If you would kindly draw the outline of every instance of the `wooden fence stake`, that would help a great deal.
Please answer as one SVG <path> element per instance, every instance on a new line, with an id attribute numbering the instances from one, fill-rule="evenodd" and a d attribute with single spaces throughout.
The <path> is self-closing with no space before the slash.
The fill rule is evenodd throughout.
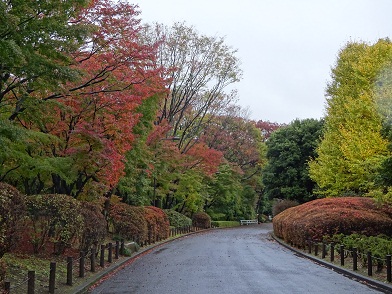
<path id="1" fill-rule="evenodd" d="M 50 265 L 49 283 L 49 293 L 53 294 L 55 291 L 55 284 L 56 266 L 56 262 L 51 262 Z"/>
<path id="2" fill-rule="evenodd" d="M 70 286 L 72 286 L 73 283 L 72 278 L 73 280 L 73 257 L 67 257 L 67 280 L 66 284 Z"/>
<path id="3" fill-rule="evenodd" d="M 28 286 L 27 293 L 30 294 L 34 294 L 35 290 L 35 271 L 28 271 Z"/>

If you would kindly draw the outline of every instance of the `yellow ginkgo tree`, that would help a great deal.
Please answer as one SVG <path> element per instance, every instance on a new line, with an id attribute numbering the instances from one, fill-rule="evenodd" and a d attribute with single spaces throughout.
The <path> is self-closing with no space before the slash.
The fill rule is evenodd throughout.
<path id="1" fill-rule="evenodd" d="M 327 99 L 324 136 L 317 149 L 317 157 L 309 162 L 310 176 L 318 185 L 318 194 L 330 197 L 352 194 L 359 195 L 364 195 L 375 189 L 377 176 L 381 165 L 390 155 L 388 148 L 388 141 L 381 132 L 385 118 L 380 112 L 377 103 L 376 88 L 378 77 L 392 59 L 392 43 L 388 40 L 380 40 L 372 45 L 361 42 L 350 42 L 340 51 L 336 65 L 332 70 L 331 76 L 332 80 L 327 87 Z"/>

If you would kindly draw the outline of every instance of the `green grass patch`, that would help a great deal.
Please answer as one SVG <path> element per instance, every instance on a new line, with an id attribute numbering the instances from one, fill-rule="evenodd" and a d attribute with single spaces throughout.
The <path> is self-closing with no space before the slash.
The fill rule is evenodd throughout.
<path id="1" fill-rule="evenodd" d="M 211 223 L 212 227 L 221 227 L 219 228 L 233 227 L 240 226 L 240 222 L 236 221 L 212 221 Z"/>

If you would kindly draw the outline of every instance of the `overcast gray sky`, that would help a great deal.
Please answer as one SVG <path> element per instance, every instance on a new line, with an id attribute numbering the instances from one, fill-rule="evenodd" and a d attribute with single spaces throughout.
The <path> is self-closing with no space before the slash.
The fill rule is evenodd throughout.
<path id="1" fill-rule="evenodd" d="M 330 69 L 335 64 L 338 51 L 349 41 L 363 41 L 373 43 L 380 38 L 390 37 L 392 33 L 392 0 L 243 0 L 239 1 L 225 0 L 127 0 L 139 6 L 143 23 L 157 22 L 170 25 L 177 21 L 185 21 L 187 25 L 193 25 L 200 34 L 225 37 L 226 44 L 238 50 L 237 56 L 240 58 L 244 72 L 243 79 L 234 86 L 239 92 L 239 106 L 249 107 L 252 119 L 283 123 L 288 123 L 295 119 L 316 118 L 324 117 L 325 111 L 325 88 L 330 78 Z"/>

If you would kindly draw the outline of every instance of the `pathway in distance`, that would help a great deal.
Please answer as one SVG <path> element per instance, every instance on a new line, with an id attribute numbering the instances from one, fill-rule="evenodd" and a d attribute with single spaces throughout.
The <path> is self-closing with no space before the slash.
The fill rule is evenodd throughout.
<path id="1" fill-rule="evenodd" d="M 283 294 L 324 293 L 348 293 L 363 294 L 380 292 L 367 286 L 314 263 L 296 255 L 291 251 L 281 246 L 270 238 L 269 233 L 272 229 L 271 224 L 243 226 L 230 229 L 214 230 L 192 235 L 158 246 L 149 253 L 136 259 L 129 265 L 110 278 L 93 289 L 90 293 L 97 294 L 126 293 L 145 294 L 149 293 L 164 294 L 213 294 L 218 293 L 232 294 L 248 293 L 246 294 L 275 293 Z"/>

